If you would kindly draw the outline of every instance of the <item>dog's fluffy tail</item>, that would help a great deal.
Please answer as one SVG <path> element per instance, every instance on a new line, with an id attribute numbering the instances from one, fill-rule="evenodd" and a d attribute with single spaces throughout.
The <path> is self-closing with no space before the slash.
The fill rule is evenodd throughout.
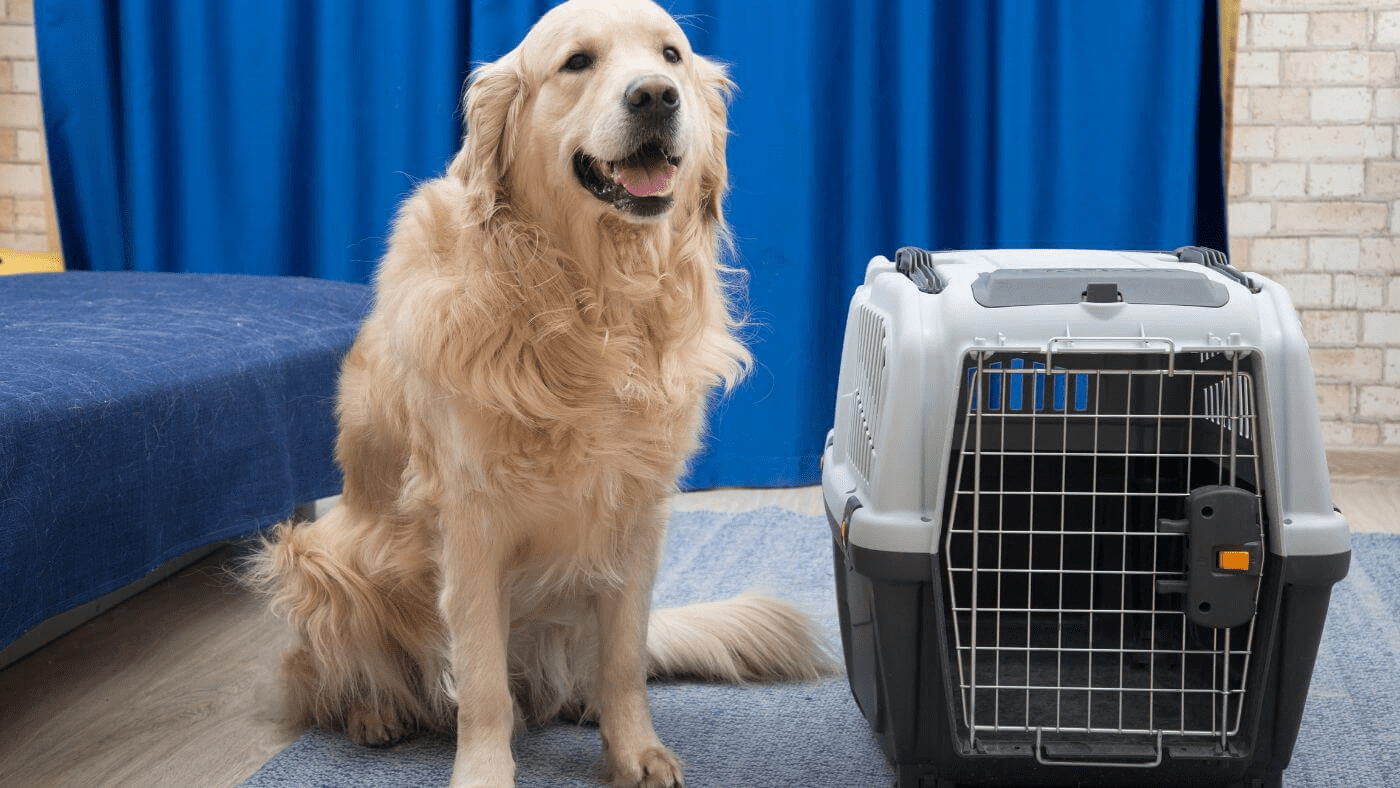
<path id="1" fill-rule="evenodd" d="M 350 516 L 338 506 L 322 521 L 304 525 L 280 524 L 246 563 L 242 578 L 245 584 L 265 597 L 274 611 L 288 619 L 299 637 L 283 661 L 283 676 L 287 691 L 286 716 L 298 722 L 345 730 L 359 743 L 381 744 L 394 739 L 413 727 L 444 727 L 453 717 L 450 700 L 438 681 L 441 671 L 436 658 L 439 638 L 431 579 L 422 577 L 426 572 L 400 576 L 381 566 L 366 571 L 364 556 L 353 553 L 364 541 L 333 542 L 316 530 L 331 527 L 332 520 Z"/>
<path id="2" fill-rule="evenodd" d="M 722 601 L 655 610 L 650 618 L 647 645 L 651 677 L 684 677 L 728 682 L 812 679 L 833 672 L 838 666 L 814 622 L 789 602 L 762 594 L 750 593 Z"/>

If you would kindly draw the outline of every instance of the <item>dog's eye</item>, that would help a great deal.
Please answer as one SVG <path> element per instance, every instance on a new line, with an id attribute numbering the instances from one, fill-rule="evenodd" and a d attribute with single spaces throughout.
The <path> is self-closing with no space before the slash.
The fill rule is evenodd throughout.
<path id="1" fill-rule="evenodd" d="M 576 53 L 569 58 L 564 65 L 562 70 L 568 72 L 576 72 L 585 70 L 591 66 L 594 62 L 594 58 L 590 55 L 586 53 Z"/>
<path id="2" fill-rule="evenodd" d="M 663 56 L 666 62 L 673 64 L 680 62 L 681 56 L 678 50 L 674 47 L 667 46 L 663 51 Z"/>

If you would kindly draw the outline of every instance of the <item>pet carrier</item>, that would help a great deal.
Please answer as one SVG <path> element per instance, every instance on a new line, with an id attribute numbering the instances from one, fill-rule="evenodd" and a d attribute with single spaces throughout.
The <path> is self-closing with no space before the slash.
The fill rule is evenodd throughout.
<path id="1" fill-rule="evenodd" d="M 1346 523 L 1332 506 L 1307 349 L 1289 299 L 1281 286 L 1231 268 L 1217 251 L 1188 246 L 1172 254 L 1037 250 L 935 253 L 902 248 L 894 262 L 876 256 L 852 299 L 844 341 L 835 418 L 823 455 L 823 492 L 833 532 L 837 595 L 846 665 L 853 694 L 904 786 L 1021 785 L 1279 786 L 1295 742 L 1332 585 L 1347 573 L 1350 555 Z"/>

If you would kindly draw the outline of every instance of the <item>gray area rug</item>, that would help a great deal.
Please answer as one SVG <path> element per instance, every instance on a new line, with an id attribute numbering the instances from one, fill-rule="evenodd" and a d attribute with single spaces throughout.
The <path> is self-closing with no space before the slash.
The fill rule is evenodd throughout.
<path id="1" fill-rule="evenodd" d="M 850 694 L 844 676 L 818 682 L 734 687 L 691 683 L 652 683 L 650 697 L 657 732 L 686 762 L 686 783 L 693 788 L 730 785 L 736 788 L 842 788 L 892 785 L 893 777 Z M 1400 786 L 1400 536 L 1355 535 L 1351 574 L 1336 587 L 1297 748 L 1284 782 L 1291 788 L 1340 788 Z M 825 519 L 771 508 L 736 514 L 691 512 L 675 513 L 655 597 L 658 607 L 717 599 L 755 588 L 784 596 L 809 610 L 827 626 L 833 649 L 840 653 L 829 532 Z M 245 784 L 245 788 L 446 786 L 454 753 L 451 739 L 423 735 L 386 749 L 361 748 L 340 735 L 313 729 L 272 759 Z M 519 786 L 601 786 L 604 777 L 596 727 L 556 724 L 525 733 L 515 742 Z"/>

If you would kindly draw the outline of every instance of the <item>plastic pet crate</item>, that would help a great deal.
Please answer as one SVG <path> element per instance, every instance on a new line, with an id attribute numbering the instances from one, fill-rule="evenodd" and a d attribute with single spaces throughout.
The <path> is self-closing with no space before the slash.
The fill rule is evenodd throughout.
<path id="1" fill-rule="evenodd" d="M 1219 252 L 1190 246 L 1170 253 L 1038 250 L 931 253 L 911 248 L 872 260 L 848 312 L 835 416 L 823 457 L 823 492 L 832 529 L 842 637 L 851 689 L 903 786 L 1022 785 L 1279 786 L 1295 743 L 1332 585 L 1347 572 L 1350 556 L 1346 522 L 1332 505 L 1306 344 L 1290 301 L 1281 286 L 1231 268 Z"/>

